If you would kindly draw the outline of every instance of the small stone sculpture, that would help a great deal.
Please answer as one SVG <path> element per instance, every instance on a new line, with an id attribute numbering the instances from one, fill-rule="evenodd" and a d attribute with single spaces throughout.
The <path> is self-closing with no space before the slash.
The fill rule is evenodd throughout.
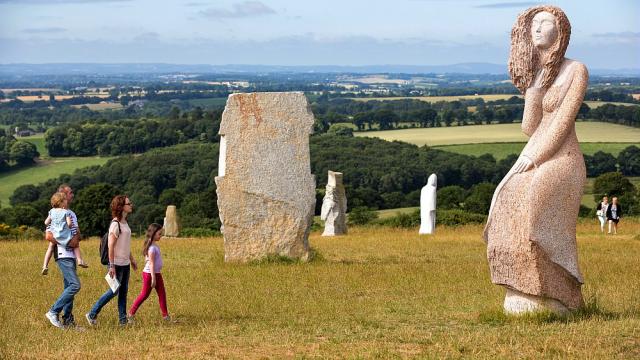
<path id="1" fill-rule="evenodd" d="M 436 202 L 437 180 L 436 174 L 431 174 L 428 179 L 428 183 L 421 189 L 420 205 L 421 225 L 419 230 L 419 234 L 432 234 L 435 232 L 436 216 Z"/>
<path id="2" fill-rule="evenodd" d="M 588 82 L 588 71 L 582 63 L 564 58 L 570 35 L 570 23 L 561 9 L 551 6 L 536 6 L 520 14 L 512 30 L 509 70 L 514 85 L 524 94 L 525 102 L 522 130 L 530 138 L 516 162 L 495 190 L 484 234 L 492 282 L 507 288 L 504 306 L 505 312 L 515 314 L 546 309 L 561 314 L 584 306 L 581 290 L 583 279 L 578 266 L 576 238 L 576 222 L 586 175 L 584 160 L 578 144 L 575 128 L 575 119 L 584 97 Z"/>
<path id="3" fill-rule="evenodd" d="M 179 237 L 179 221 L 175 205 L 169 205 L 166 210 L 166 214 L 164 220 L 164 236 L 171 237 Z"/>
<path id="4" fill-rule="evenodd" d="M 235 93 L 228 97 L 219 132 L 221 136 L 219 167 L 219 175 L 215 179 L 217 187 L 217 200 L 224 238 L 225 261 L 236 261 L 243 262 L 262 258 L 269 255 L 280 255 L 295 258 L 307 259 L 309 251 L 308 236 L 313 219 L 315 204 L 315 179 L 310 170 L 309 136 L 312 131 L 314 119 L 304 94 L 300 92 L 278 93 Z"/>
<path id="5" fill-rule="evenodd" d="M 346 193 L 343 184 L 343 174 L 339 172 L 328 171 L 328 180 L 321 210 L 321 218 L 325 223 L 325 227 L 322 236 L 329 236 L 342 235 L 347 233 L 346 219 L 347 205 Z"/>

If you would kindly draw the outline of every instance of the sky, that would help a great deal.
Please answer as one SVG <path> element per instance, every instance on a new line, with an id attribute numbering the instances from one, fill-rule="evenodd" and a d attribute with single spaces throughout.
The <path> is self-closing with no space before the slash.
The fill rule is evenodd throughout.
<path id="1" fill-rule="evenodd" d="M 440 65 L 481 62 L 505 64 L 508 56 L 510 30 L 518 14 L 531 6 L 544 4 L 538 1 L 506 0 L 258 0 L 0 0 L 0 63 L 165 63 L 188 64 L 341 65 Z M 604 69 L 640 68 L 640 1 L 634 0 L 561 0 L 544 3 L 562 7 L 572 24 L 572 37 L 566 57 L 582 61 L 589 67 Z"/>

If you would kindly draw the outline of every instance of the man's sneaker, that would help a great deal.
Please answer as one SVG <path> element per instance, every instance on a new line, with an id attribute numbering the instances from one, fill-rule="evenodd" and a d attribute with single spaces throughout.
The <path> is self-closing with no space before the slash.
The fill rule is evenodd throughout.
<path id="1" fill-rule="evenodd" d="M 97 320 L 91 318 L 89 313 L 87 313 L 86 312 L 85 317 L 90 326 L 95 326 L 97 324 Z"/>
<path id="2" fill-rule="evenodd" d="M 50 311 L 45 314 L 45 317 L 49 320 L 52 325 L 58 328 L 62 328 L 63 327 L 58 318 L 58 314 L 53 313 L 53 312 Z"/>

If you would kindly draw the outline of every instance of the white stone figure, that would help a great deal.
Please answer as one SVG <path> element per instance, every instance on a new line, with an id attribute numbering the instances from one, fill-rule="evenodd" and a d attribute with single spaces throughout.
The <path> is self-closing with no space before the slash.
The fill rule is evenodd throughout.
<path id="1" fill-rule="evenodd" d="M 309 136 L 312 132 L 314 119 L 304 94 L 300 92 L 242 93 L 229 95 L 223 114 L 219 132 L 221 136 L 218 175 L 215 179 L 217 187 L 217 201 L 224 239 L 225 261 L 243 262 L 260 259 L 270 255 L 278 255 L 306 260 L 309 254 L 308 237 L 313 219 L 315 204 L 315 177 L 311 174 L 309 144 Z"/>
<path id="2" fill-rule="evenodd" d="M 436 202 L 437 180 L 436 174 L 431 174 L 426 185 L 422 188 L 421 192 L 420 205 L 421 225 L 419 230 L 419 234 L 432 234 L 435 232 L 436 218 Z"/>
<path id="3" fill-rule="evenodd" d="M 325 223 L 325 227 L 322 236 L 329 236 L 342 235 L 347 233 L 346 219 L 347 205 L 346 193 L 343 184 L 343 174 L 339 172 L 328 171 L 328 181 L 321 211 L 321 218 Z"/>

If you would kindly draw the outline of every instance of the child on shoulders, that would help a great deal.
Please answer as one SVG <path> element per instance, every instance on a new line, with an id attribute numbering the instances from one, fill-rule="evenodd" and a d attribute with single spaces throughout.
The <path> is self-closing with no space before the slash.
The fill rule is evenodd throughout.
<path id="1" fill-rule="evenodd" d="M 41 275 L 48 275 L 48 264 L 53 254 L 54 249 L 56 245 L 68 248 L 72 248 L 76 257 L 79 266 L 85 268 L 89 267 L 82 258 L 79 246 L 72 243 L 72 239 L 78 234 L 78 230 L 74 223 L 70 212 L 67 208 L 68 205 L 65 193 L 59 192 L 53 195 L 51 199 L 51 204 L 52 208 L 49 212 L 45 222 L 47 226 L 46 233 L 46 238 L 50 240 L 49 245 L 44 258 Z"/>

